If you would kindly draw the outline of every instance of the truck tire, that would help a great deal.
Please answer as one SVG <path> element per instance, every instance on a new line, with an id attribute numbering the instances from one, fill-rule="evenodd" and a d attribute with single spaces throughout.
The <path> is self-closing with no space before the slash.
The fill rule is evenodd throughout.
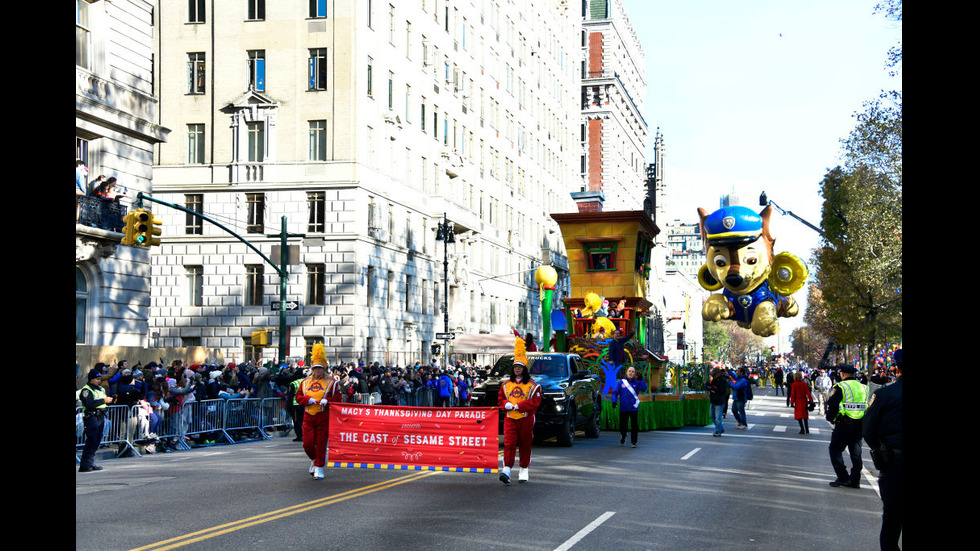
<path id="1" fill-rule="evenodd" d="M 557 437 L 557 443 L 563 447 L 570 447 L 574 445 L 575 437 L 575 427 L 572 421 L 575 417 L 575 410 L 569 409 L 560 427 Z"/>
<path id="2" fill-rule="evenodd" d="M 595 398 L 593 409 L 593 414 L 589 422 L 585 427 L 585 435 L 589 438 L 597 438 L 600 436 L 601 426 L 601 413 L 602 409 L 601 394 Z"/>

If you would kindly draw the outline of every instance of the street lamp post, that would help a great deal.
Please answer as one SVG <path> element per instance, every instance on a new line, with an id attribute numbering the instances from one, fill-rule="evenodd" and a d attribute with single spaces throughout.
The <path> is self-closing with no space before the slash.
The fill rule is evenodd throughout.
<path id="1" fill-rule="evenodd" d="M 439 223 L 435 240 L 443 242 L 444 246 L 444 286 L 443 301 L 444 325 L 444 331 L 447 335 L 450 331 L 449 326 L 448 297 L 448 248 L 449 244 L 455 243 L 453 223 L 449 222 L 445 212 L 443 221 Z M 443 364 L 444 369 L 448 366 L 448 347 L 449 341 L 448 338 L 444 341 L 443 352 L 444 359 Z"/>

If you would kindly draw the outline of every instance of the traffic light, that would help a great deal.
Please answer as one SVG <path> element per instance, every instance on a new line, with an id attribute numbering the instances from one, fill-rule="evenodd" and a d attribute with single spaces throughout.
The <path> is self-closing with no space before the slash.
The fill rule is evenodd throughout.
<path id="1" fill-rule="evenodd" d="M 135 212 L 128 212 L 124 218 L 124 222 L 122 244 L 125 245 L 132 246 L 136 244 L 136 216 Z"/>
<path id="2" fill-rule="evenodd" d="M 252 332 L 252 338 L 251 345 L 257 347 L 263 347 L 268 346 L 268 331 L 264 329 L 260 329 Z"/>
<path id="3" fill-rule="evenodd" d="M 441 351 L 441 345 L 437 344 L 432 344 L 431 347 L 431 353 L 434 355 L 439 355 Z"/>
<path id="4" fill-rule="evenodd" d="M 163 223 L 154 216 L 152 212 L 142 209 L 137 209 L 134 214 L 135 218 L 135 243 L 144 246 L 156 246 L 160 245 L 160 238 L 156 236 L 160 236 L 162 232 L 162 228 L 157 227 Z"/>

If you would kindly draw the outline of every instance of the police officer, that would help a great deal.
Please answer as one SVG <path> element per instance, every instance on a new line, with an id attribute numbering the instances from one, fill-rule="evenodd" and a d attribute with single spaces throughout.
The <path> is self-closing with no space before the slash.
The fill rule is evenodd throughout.
<path id="1" fill-rule="evenodd" d="M 902 350 L 898 349 L 893 356 L 898 377 L 896 381 L 879 389 L 872 395 L 864 418 L 863 435 L 871 450 L 871 455 L 878 473 L 878 482 L 880 494 L 883 503 L 882 524 L 880 534 L 880 546 L 882 550 L 899 550 L 898 542 L 902 531 L 902 493 L 903 465 L 902 442 Z"/>
<path id="2" fill-rule="evenodd" d="M 95 453 L 99 447 L 104 430 L 105 416 L 107 409 L 107 405 L 113 402 L 113 398 L 107 395 L 101 384 L 102 372 L 96 368 L 89 372 L 87 385 L 83 386 L 79 394 L 79 398 L 83 407 L 83 414 L 85 441 L 80 462 L 79 472 L 86 472 L 102 470 L 101 466 L 95 465 L 94 460 Z"/>
<path id="3" fill-rule="evenodd" d="M 863 465 L 861 440 L 862 436 L 862 421 L 866 410 L 868 394 L 868 387 L 862 384 L 854 377 L 856 370 L 853 366 L 847 365 L 841 368 L 841 381 L 834 386 L 828 399 L 826 419 L 834 425 L 829 448 L 830 459 L 837 478 L 829 484 L 833 487 L 845 486 L 852 488 L 859 488 L 861 471 Z M 845 448 L 849 451 L 852 467 L 849 474 L 843 459 L 843 452 Z"/>

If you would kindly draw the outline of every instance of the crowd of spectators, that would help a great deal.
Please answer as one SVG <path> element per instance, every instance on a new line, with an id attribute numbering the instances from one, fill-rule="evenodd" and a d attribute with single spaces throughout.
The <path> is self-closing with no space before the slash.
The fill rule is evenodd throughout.
<path id="1" fill-rule="evenodd" d="M 294 361 L 277 367 L 271 363 L 185 364 L 179 359 L 167 365 L 155 362 L 131 367 L 125 359 L 112 364 L 98 363 L 94 367 L 102 372 L 107 394 L 114 398 L 113 405 L 137 408 L 144 416 L 147 426 L 143 433 L 153 452 L 170 452 L 179 447 L 175 438 L 159 438 L 165 419 L 176 419 L 187 429 L 192 403 L 207 400 L 233 400 L 247 398 L 284 398 L 291 413 L 294 392 L 292 383 L 309 375 L 309 369 Z M 328 369 L 328 374 L 339 381 L 346 402 L 372 404 L 441 407 L 464 407 L 470 405 L 471 389 L 480 382 L 489 367 L 479 368 L 473 364 L 451 360 L 445 369 L 434 362 L 430 365 L 417 362 L 412 366 L 383 365 L 379 362 L 335 365 Z M 212 433 L 198 433 L 182 437 L 190 444 L 212 444 L 217 436 Z M 250 429 L 236 435 L 243 439 L 260 437 L 255 429 Z M 76 407 L 79 404 L 76 390 Z"/>

